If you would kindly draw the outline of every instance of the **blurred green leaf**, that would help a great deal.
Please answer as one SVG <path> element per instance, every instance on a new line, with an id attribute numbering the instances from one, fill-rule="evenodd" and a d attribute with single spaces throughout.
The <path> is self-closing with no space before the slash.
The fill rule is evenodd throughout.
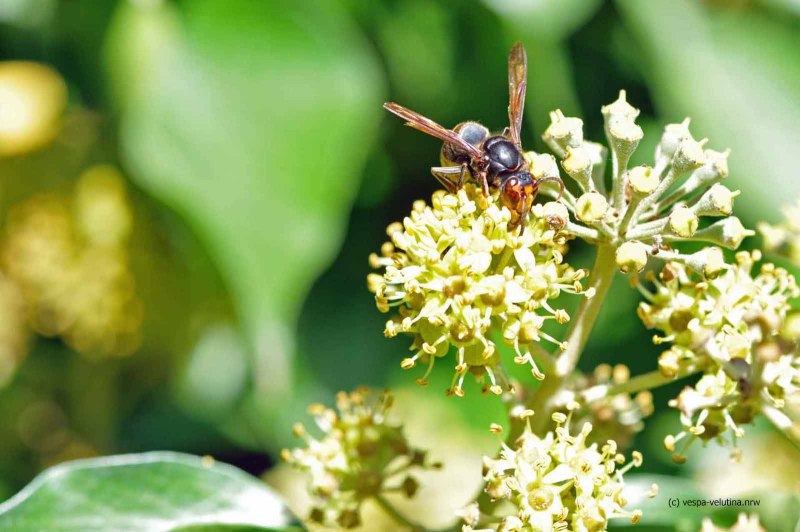
<path id="1" fill-rule="evenodd" d="M 536 144 L 541 146 L 538 136 L 549 124 L 548 112 L 561 108 L 567 115 L 581 115 L 575 85 L 573 66 L 566 40 L 598 10 L 602 3 L 598 0 L 549 0 L 534 2 L 521 2 L 514 0 L 482 0 L 485 4 L 502 18 L 510 35 L 507 39 L 510 43 L 519 39 L 526 47 L 529 71 L 526 116 L 535 133 Z"/>
<path id="2" fill-rule="evenodd" d="M 800 183 L 797 179 L 796 144 L 797 125 L 800 121 L 800 101 L 794 96 L 800 92 L 800 45 L 796 27 L 787 21 L 769 18 L 755 11 L 743 16 L 733 10 L 713 9 L 689 0 L 653 0 L 646 2 L 618 0 L 616 4 L 644 53 L 650 89 L 662 114 L 671 121 L 680 121 L 687 115 L 692 117 L 692 130 L 697 138 L 708 136 L 711 140 L 708 146 L 715 149 L 732 148 L 730 186 L 740 187 L 744 191 L 736 210 L 754 220 L 765 216 L 763 205 L 780 204 L 800 196 Z M 768 178 L 771 186 L 763 186 Z"/>
<path id="3" fill-rule="evenodd" d="M 553 42 L 568 38 L 576 29 L 587 21 L 597 10 L 602 4 L 601 0 L 543 0 L 526 2 L 517 0 L 483 0 L 484 3 L 507 20 L 513 21 L 520 26 L 526 26 L 531 34 L 542 40 Z"/>
<path id="4" fill-rule="evenodd" d="M 454 50 L 455 43 L 450 33 L 457 22 L 452 15 L 452 9 L 431 0 L 405 0 L 392 7 L 390 15 L 384 6 L 378 6 L 381 16 L 376 18 L 378 35 L 393 87 L 397 92 L 397 101 L 413 101 L 415 106 L 425 108 L 435 104 L 450 103 L 454 100 L 446 97 L 447 92 L 453 90 Z"/>
<path id="5" fill-rule="evenodd" d="M 294 520 L 280 499 L 262 483 L 234 467 L 220 463 L 206 464 L 201 458 L 177 453 L 154 452 L 75 461 L 56 466 L 44 472 L 13 498 L 0 505 L 0 529 L 20 532 L 46 530 L 86 532 L 105 530 L 131 531 L 146 530 L 288 530 Z"/>
<path id="6" fill-rule="evenodd" d="M 301 6 L 286 2 L 253 2 L 236 0 L 186 3 L 182 12 L 170 3 L 122 3 L 109 34 L 107 52 L 112 88 L 121 110 L 121 142 L 124 159 L 137 183 L 183 215 L 204 240 L 233 295 L 256 355 L 256 386 L 263 392 L 278 394 L 289 390 L 289 358 L 293 351 L 293 328 L 300 306 L 311 284 L 337 252 L 380 111 L 381 78 L 373 58 L 354 27 L 332 2 L 315 1 Z"/>

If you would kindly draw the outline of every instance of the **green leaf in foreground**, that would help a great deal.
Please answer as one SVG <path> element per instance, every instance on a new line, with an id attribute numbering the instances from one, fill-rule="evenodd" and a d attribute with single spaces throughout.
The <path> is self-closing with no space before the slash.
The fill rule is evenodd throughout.
<path id="1" fill-rule="evenodd" d="M 88 532 L 113 530 L 118 531 L 221 530 L 292 530 L 293 517 L 278 496 L 258 480 L 231 466 L 189 455 L 170 452 L 153 452 L 74 461 L 56 466 L 42 473 L 17 495 L 0 505 L 0 530 L 13 530 L 18 532 L 51 530 Z"/>

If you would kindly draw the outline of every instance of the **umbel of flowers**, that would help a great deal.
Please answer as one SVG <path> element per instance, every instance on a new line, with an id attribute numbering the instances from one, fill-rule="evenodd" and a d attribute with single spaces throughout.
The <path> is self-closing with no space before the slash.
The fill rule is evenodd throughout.
<path id="1" fill-rule="evenodd" d="M 361 524 L 360 505 L 367 499 L 379 499 L 387 492 L 398 492 L 413 498 L 419 485 L 413 475 L 414 470 L 438 468 L 439 464 L 430 462 L 426 452 L 412 447 L 406 439 L 401 425 L 393 423 L 386 417 L 394 401 L 389 393 L 377 394 L 365 388 L 350 393 L 339 392 L 335 411 L 317 403 L 308 407 L 322 436 L 316 438 L 300 424 L 295 425 L 294 434 L 305 441 L 306 447 L 282 451 L 283 460 L 295 467 L 310 474 L 310 491 L 316 500 L 309 516 L 311 521 L 335 528 L 353 528 Z"/>
<path id="2" fill-rule="evenodd" d="M 455 354 L 455 372 L 449 392 L 463 396 L 463 382 L 468 371 L 481 378 L 488 377 L 485 388 L 499 395 L 506 380 L 500 368 L 500 357 L 490 333 L 494 328 L 516 352 L 515 363 L 530 365 L 533 376 L 540 380 L 544 378 L 531 353 L 531 344 L 545 340 L 562 347 L 561 343 L 541 330 L 546 321 L 568 322 L 570 315 L 550 303 L 562 293 L 585 293 L 580 282 L 587 272 L 573 269 L 562 260 L 568 235 L 563 230 L 568 218 L 566 209 L 558 202 L 535 205 L 523 231 L 512 229 L 511 213 L 496 196 L 485 198 L 479 188 L 469 185 L 454 194 L 439 191 L 433 195 L 431 205 L 418 201 L 403 222 L 390 225 L 386 231 L 392 240 L 384 244 L 380 254 L 370 256 L 371 266 L 384 269 L 383 275 L 371 274 L 368 280 L 379 310 L 394 313 L 384 329 L 387 338 L 406 333 L 412 337 L 411 355 L 400 363 L 406 370 L 422 363 L 428 368 L 418 382 L 424 385 L 437 359 L 448 357 L 452 347 Z"/>
<path id="3" fill-rule="evenodd" d="M 720 274 L 710 279 L 693 272 L 681 264 L 668 264 L 657 278 L 653 277 L 653 292 L 641 288 L 647 300 L 640 305 L 639 314 L 646 326 L 659 330 L 664 334 L 654 338 L 655 342 L 672 344 L 659 358 L 659 370 L 666 378 L 675 378 L 700 371 L 702 375 L 694 386 L 687 386 L 671 404 L 679 410 L 685 431 L 664 440 L 668 449 L 674 452 L 676 443 L 685 438 L 684 448 L 694 439 L 736 442 L 745 433 L 740 425 L 750 423 L 756 415 L 783 409 L 787 397 L 800 391 L 800 363 L 794 343 L 782 341 L 779 334 L 789 309 L 789 299 L 800 295 L 794 278 L 784 269 L 765 262 L 754 272 L 759 253 L 738 252 L 734 264 L 725 266 Z M 679 461 L 683 460 L 680 452 L 673 457 Z"/>
<path id="4" fill-rule="evenodd" d="M 656 149 L 654 164 L 629 168 L 628 164 L 643 135 L 641 128 L 634 122 L 640 111 L 627 102 L 624 90 L 616 101 L 602 108 L 612 167 L 611 187 L 608 191 L 605 182 L 606 147 L 583 139 L 582 119 L 565 116 L 558 110 L 551 113 L 551 123 L 542 138 L 560 159 L 562 168 L 579 185 L 579 196 L 565 194 L 564 203 L 578 221 L 569 227 L 574 235 L 599 245 L 610 244 L 615 251 L 617 265 L 625 273 L 643 271 L 649 256 L 660 256 L 691 263 L 698 270 L 712 272 L 722 264 L 721 254 L 716 251 L 684 256 L 671 249 L 672 244 L 687 241 L 700 241 L 735 249 L 746 236 L 754 233 L 744 228 L 738 218 L 731 216 L 734 198 L 739 194 L 720 183 L 728 176 L 727 153 L 706 149 L 707 139 L 695 140 L 689 130 L 689 121 L 667 125 Z M 532 160 L 557 172 L 552 155 L 532 155 Z M 701 218 L 721 218 L 702 228 Z"/>
<path id="5" fill-rule="evenodd" d="M 791 437 L 800 437 L 793 405 L 800 405 L 800 315 L 789 315 L 790 299 L 799 296 L 795 279 L 784 269 L 760 262 L 760 252 L 740 253 L 728 264 L 722 248 L 734 250 L 751 234 L 732 213 L 737 192 L 726 187 L 728 151 L 713 151 L 689 132 L 689 120 L 666 126 L 650 165 L 628 165 L 644 133 L 635 121 L 640 112 L 628 103 L 623 90 L 616 101 L 602 108 L 608 147 L 583 139 L 583 120 L 555 111 L 542 138 L 554 154 L 524 152 L 533 177 L 544 181 L 571 178 L 563 196 L 545 184 L 538 195 L 556 200 L 535 205 L 520 225 L 494 191 L 487 197 L 471 181 L 455 192 L 435 192 L 430 202 L 416 201 L 408 217 L 387 227 L 389 239 L 371 258 L 368 285 L 381 312 L 390 313 L 385 336 L 411 336 L 411 354 L 400 363 L 406 370 L 420 364 L 426 368 L 417 382 L 425 384 L 438 359 L 456 369 L 448 393 L 462 396 L 467 372 L 479 378 L 485 390 L 502 396 L 510 424 L 499 455 L 484 459 L 484 493 L 460 512 L 466 530 L 522 531 L 545 530 L 601 531 L 616 517 L 639 521 L 640 511 L 627 509 L 623 493 L 623 474 L 643 460 L 638 452 L 627 465 L 619 449 L 627 444 L 653 410 L 651 389 L 682 378 L 688 384 L 670 404 L 679 410 L 683 431 L 665 438 L 665 445 L 679 463 L 688 444 L 714 440 L 735 446 L 754 417 L 763 416 Z M 406 472 L 409 467 L 430 465 L 406 445 L 399 427 L 384 423 L 385 408 L 363 406 L 361 400 L 348 399 L 340 414 L 316 406 L 313 410 L 325 436 L 317 440 L 298 428 L 309 448 L 284 453 L 288 462 L 311 473 L 316 504 L 311 520 L 341 527 L 357 524 L 361 502 L 370 497 L 380 502 L 382 491 L 417 487 Z M 638 312 L 646 327 L 659 331 L 653 341 L 665 348 L 650 373 L 634 376 L 610 357 L 588 376 L 576 369 L 617 272 L 628 274 L 645 299 Z M 800 222 L 762 227 L 768 248 L 797 257 Z M 590 271 L 574 269 L 564 258 L 569 240 L 578 238 L 598 249 Z M 514 363 L 530 365 L 532 377 L 509 386 L 497 341 L 512 347 Z M 569 316 L 558 299 L 564 293 L 580 295 L 578 308 Z M 416 530 L 421 527 L 382 501 L 385 509 L 400 524 Z M 543 328 L 548 322 L 566 325 L 567 334 L 547 334 Z M 361 454 L 362 431 L 373 435 L 367 456 Z M 679 250 L 688 242 L 708 244 L 689 254 Z"/>
<path id="6" fill-rule="evenodd" d="M 622 493 L 624 486 L 623 476 L 629 469 L 642 465 L 642 454 L 634 451 L 632 460 L 625 465 L 625 457 L 618 452 L 616 441 L 610 440 L 601 446 L 587 441 L 592 429 L 591 423 L 585 423 L 578 434 L 570 434 L 569 426 L 572 412 L 580 407 L 572 402 L 568 407 L 569 414 L 558 412 L 551 416 L 557 427 L 543 436 L 535 435 L 529 425 L 511 445 L 504 444 L 497 458 L 484 457 L 484 471 L 485 491 L 493 501 L 510 500 L 514 509 L 513 513 L 504 512 L 502 517 L 482 514 L 475 505 L 460 512 L 466 524 L 465 531 L 474 529 L 527 532 L 561 530 L 582 531 L 605 530 L 610 519 L 625 518 L 635 524 L 641 518 L 641 510 L 625 510 L 627 503 Z M 656 488 L 649 495 L 655 496 Z"/>

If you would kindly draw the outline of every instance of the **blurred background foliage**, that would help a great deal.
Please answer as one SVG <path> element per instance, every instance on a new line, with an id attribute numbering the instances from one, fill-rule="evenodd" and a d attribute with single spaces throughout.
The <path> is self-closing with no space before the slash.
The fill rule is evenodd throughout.
<path id="1" fill-rule="evenodd" d="M 361 384 L 395 387 L 412 438 L 452 461 L 418 496 L 417 513 L 462 506 L 479 484 L 479 452 L 492 453 L 497 443 L 484 428 L 503 415 L 500 401 L 471 388 L 463 400 L 444 399 L 449 372 L 437 372 L 429 389 L 419 389 L 399 367 L 406 343 L 383 339 L 383 321 L 366 289 L 367 256 L 384 242 L 386 224 L 402 218 L 414 199 L 428 197 L 436 186 L 427 169 L 438 159 L 438 142 L 406 129 L 379 108 L 383 100 L 395 99 L 447 125 L 473 118 L 499 130 L 506 121 L 506 52 L 519 39 L 529 53 L 529 82 L 524 139 L 530 149 L 544 149 L 539 137 L 553 108 L 584 118 L 587 137 L 603 141 L 600 108 L 625 88 L 647 134 L 633 162 L 649 160 L 663 124 L 691 115 L 693 132 L 715 149 L 732 148 L 730 187 L 743 190 L 736 211 L 749 223 L 778 220 L 777 206 L 800 196 L 795 147 L 800 128 L 800 5 L 794 0 L 482 0 L 302 0 L 3 0 L 0 4 L 0 257 L 0 500 L 12 494 L 46 466 L 74 457 L 162 449 L 213 455 L 270 480 L 302 506 L 295 477 L 273 463 L 280 447 L 291 443 L 289 427 L 312 399 L 330 403 L 334 392 Z M 634 443 L 645 452 L 645 474 L 670 475 L 672 493 L 723 496 L 762 490 L 798 491 L 798 452 L 764 426 L 749 434 L 743 464 L 730 465 L 723 450 L 677 468 L 662 449 L 661 438 L 678 424 L 665 402 L 681 385 L 656 392 L 656 414 Z M 628 364 L 634 374 L 654 368 L 658 351 L 636 317 L 637 294 L 620 278 L 581 364 L 585 372 L 602 362 Z M 795 523 L 798 505 L 763 495 L 762 521 L 778 531 Z M 698 516 L 665 508 L 652 511 L 651 529 L 690 529 Z M 569 261 L 587 266 L 592 251 L 575 244 Z"/>

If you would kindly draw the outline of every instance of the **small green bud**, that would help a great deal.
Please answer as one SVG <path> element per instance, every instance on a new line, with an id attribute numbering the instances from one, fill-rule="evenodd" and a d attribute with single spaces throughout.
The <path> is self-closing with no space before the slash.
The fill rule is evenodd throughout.
<path id="1" fill-rule="evenodd" d="M 720 245 L 729 249 L 734 249 L 738 248 L 744 238 L 756 234 L 751 230 L 745 229 L 741 222 L 738 218 L 731 216 L 715 223 L 699 231 L 695 235 L 696 239 L 700 239 Z"/>
<path id="2" fill-rule="evenodd" d="M 576 210 L 576 217 L 581 221 L 588 223 L 593 223 L 602 220 L 608 209 L 608 204 L 607 200 L 602 194 L 595 192 L 588 192 L 577 199 Z"/>
<path id="3" fill-rule="evenodd" d="M 531 168 L 532 175 L 538 179 L 546 177 L 559 177 L 559 172 L 558 165 L 554 156 L 550 154 L 537 154 L 534 152 L 528 152 L 527 155 Z"/>
<path id="4" fill-rule="evenodd" d="M 725 216 L 730 215 L 733 209 L 733 201 L 735 197 L 739 195 L 739 191 L 731 191 L 723 185 L 719 184 L 715 184 L 703 195 L 693 209 L 696 214 L 700 216 Z"/>
<path id="5" fill-rule="evenodd" d="M 616 263 L 622 273 L 637 273 L 643 270 L 647 263 L 649 246 L 643 243 L 636 241 L 628 241 L 619 246 L 616 251 Z"/>
<path id="6" fill-rule="evenodd" d="M 680 143 L 685 139 L 692 138 L 688 128 L 690 121 L 687 117 L 682 123 L 668 124 L 665 128 L 661 140 L 656 149 L 656 160 L 664 158 L 671 159 L 677 150 Z"/>
<path id="7" fill-rule="evenodd" d="M 628 173 L 628 183 L 630 184 L 632 191 L 636 194 L 644 196 L 653 192 L 659 183 L 659 176 L 653 173 L 651 167 L 644 165 L 631 169 Z"/>
<path id="8" fill-rule="evenodd" d="M 643 133 L 642 128 L 631 121 L 616 120 L 618 121 L 609 122 L 609 133 L 612 138 L 613 139 L 621 143 L 637 144 L 643 137 Z"/>
<path id="9" fill-rule="evenodd" d="M 688 266 L 708 279 L 716 278 L 722 271 L 725 265 L 724 256 L 721 249 L 717 247 L 707 247 L 700 251 L 688 256 L 686 263 Z"/>
<path id="10" fill-rule="evenodd" d="M 569 176 L 576 180 L 581 186 L 583 190 L 591 190 L 595 188 L 591 180 L 593 165 L 590 157 L 586 150 L 582 147 L 577 148 L 568 148 L 566 157 L 562 162 L 562 166 Z"/>
<path id="11" fill-rule="evenodd" d="M 553 144 L 564 150 L 570 147 L 579 147 L 583 142 L 583 120 L 573 117 L 565 117 L 560 109 L 550 113 L 551 124 L 547 128 L 542 136 L 543 140 L 549 145 Z"/>
<path id="12" fill-rule="evenodd" d="M 638 116 L 640 111 L 628 103 L 626 99 L 626 90 L 620 90 L 617 100 L 612 103 L 602 107 L 601 111 L 607 121 L 612 118 L 621 119 L 629 121 L 633 121 Z"/>
<path id="13" fill-rule="evenodd" d="M 676 235 L 683 238 L 688 238 L 694 235 L 698 228 L 699 220 L 697 216 L 688 208 L 684 206 L 677 206 L 670 214 L 668 224 L 671 231 Z"/>
<path id="14" fill-rule="evenodd" d="M 706 139 L 700 141 L 696 141 L 691 138 L 685 138 L 679 145 L 672 159 L 673 169 L 678 175 L 695 170 L 705 164 L 706 158 L 703 149 Z"/>

